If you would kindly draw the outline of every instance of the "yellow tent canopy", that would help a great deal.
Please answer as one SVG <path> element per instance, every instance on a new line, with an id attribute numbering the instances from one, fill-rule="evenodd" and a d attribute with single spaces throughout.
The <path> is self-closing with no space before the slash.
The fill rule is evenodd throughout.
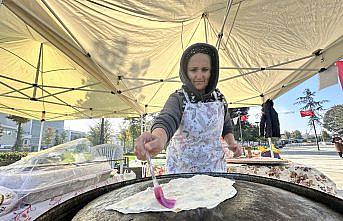
<path id="1" fill-rule="evenodd" d="M 343 55 L 343 1 L 337 0 L 298 1 L 248 0 L 147 1 L 129 0 L 125 1 L 91 0 L 61 1 L 3 0 L 0 9 L 0 111 L 39 120 L 44 110 L 46 120 L 55 120 L 100 117 L 119 117 L 159 111 L 170 94 L 181 86 L 178 75 L 180 56 L 185 48 L 194 42 L 206 42 L 214 45 L 219 49 L 221 73 L 218 87 L 225 95 L 231 107 L 238 107 L 260 105 L 267 99 L 274 99 L 331 65 Z"/>

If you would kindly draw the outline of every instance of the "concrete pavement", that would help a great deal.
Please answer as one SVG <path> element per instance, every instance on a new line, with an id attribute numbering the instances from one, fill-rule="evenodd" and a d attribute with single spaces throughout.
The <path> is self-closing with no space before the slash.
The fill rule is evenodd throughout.
<path id="1" fill-rule="evenodd" d="M 281 157 L 285 158 L 297 163 L 307 165 L 315 168 L 322 172 L 335 182 L 338 190 L 339 197 L 343 198 L 343 159 L 338 156 L 333 145 L 331 146 L 320 146 L 320 151 L 317 150 L 317 146 L 297 146 L 285 147 L 281 149 Z"/>

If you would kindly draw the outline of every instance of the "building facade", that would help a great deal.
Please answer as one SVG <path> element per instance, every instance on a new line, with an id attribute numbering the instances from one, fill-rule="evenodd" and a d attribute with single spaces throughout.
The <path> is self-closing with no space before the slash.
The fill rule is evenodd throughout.
<path id="1" fill-rule="evenodd" d="M 42 147 L 46 147 L 45 148 L 53 146 L 64 137 L 64 142 L 80 138 L 85 137 L 86 133 L 78 131 L 64 130 L 64 121 L 52 121 L 50 122 L 44 122 L 43 132 L 42 139 Z M 7 118 L 8 115 L 0 113 L 0 149 L 8 149 L 14 146 L 16 140 L 17 132 L 17 126 L 15 122 Z M 38 147 L 41 127 L 41 122 L 37 120 L 30 120 L 30 121 L 22 125 L 23 132 L 22 136 L 23 140 L 23 147 L 34 148 Z M 51 143 L 45 143 L 50 142 Z"/>

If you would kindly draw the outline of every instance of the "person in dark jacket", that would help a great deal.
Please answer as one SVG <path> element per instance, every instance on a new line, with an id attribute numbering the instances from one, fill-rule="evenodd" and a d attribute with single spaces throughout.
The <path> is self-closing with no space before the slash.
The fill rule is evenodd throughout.
<path id="1" fill-rule="evenodd" d="M 280 126 L 277 112 L 275 110 L 273 107 L 274 104 L 272 100 L 268 99 L 262 106 L 262 114 L 260 124 L 260 136 L 263 136 L 267 138 L 270 137 L 280 137 Z"/>
<path id="2" fill-rule="evenodd" d="M 167 173 L 200 172 L 226 172 L 226 164 L 220 138 L 223 137 L 236 157 L 242 155 L 242 148 L 236 144 L 232 131 L 233 129 L 226 101 L 222 93 L 216 88 L 219 76 L 219 58 L 217 49 L 211 45 L 202 43 L 197 43 L 187 48 L 184 52 L 181 58 L 179 75 L 183 84 L 182 88 L 171 94 L 160 114 L 156 117 L 150 133 L 146 132 L 136 139 L 135 153 L 138 159 L 146 160 L 145 151 L 148 151 L 152 156 L 157 155 L 167 144 L 167 161 L 166 165 Z"/>
<path id="3" fill-rule="evenodd" d="M 339 136 L 336 132 L 333 136 L 332 141 L 333 145 L 334 144 L 336 151 L 341 158 L 343 158 L 342 154 L 343 150 L 343 144 L 341 136 L 340 138 Z"/>

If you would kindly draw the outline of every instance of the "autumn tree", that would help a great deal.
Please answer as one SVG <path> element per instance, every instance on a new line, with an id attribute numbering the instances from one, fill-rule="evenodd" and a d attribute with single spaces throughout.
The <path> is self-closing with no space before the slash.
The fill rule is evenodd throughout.
<path id="1" fill-rule="evenodd" d="M 63 130 L 60 136 L 60 143 L 62 144 L 66 142 L 67 140 L 67 135 L 65 130 Z"/>
<path id="2" fill-rule="evenodd" d="M 43 140 L 44 144 L 48 147 L 51 144 L 54 137 L 55 133 L 54 129 L 52 127 L 48 127 L 45 131 L 44 133 Z"/>
<path id="3" fill-rule="evenodd" d="M 97 145 L 100 144 L 100 137 L 102 120 L 100 118 L 97 123 L 96 121 L 96 124 L 92 126 L 90 126 L 90 130 L 87 135 L 87 138 L 91 141 L 93 145 Z M 104 143 L 108 143 L 110 142 L 114 131 L 113 131 L 111 122 L 107 119 L 104 119 Z"/>
<path id="4" fill-rule="evenodd" d="M 125 154 L 126 152 L 126 148 L 128 144 L 129 138 L 129 134 L 127 129 L 125 128 L 120 128 L 119 137 L 117 138 L 121 141 L 121 145 L 123 145 L 123 148 Z"/>
<path id="5" fill-rule="evenodd" d="M 132 117 L 124 119 L 128 121 L 128 129 L 130 140 L 129 138 L 131 145 L 131 150 L 133 151 L 135 143 L 136 138 L 141 134 L 141 119 L 136 117 Z"/>

